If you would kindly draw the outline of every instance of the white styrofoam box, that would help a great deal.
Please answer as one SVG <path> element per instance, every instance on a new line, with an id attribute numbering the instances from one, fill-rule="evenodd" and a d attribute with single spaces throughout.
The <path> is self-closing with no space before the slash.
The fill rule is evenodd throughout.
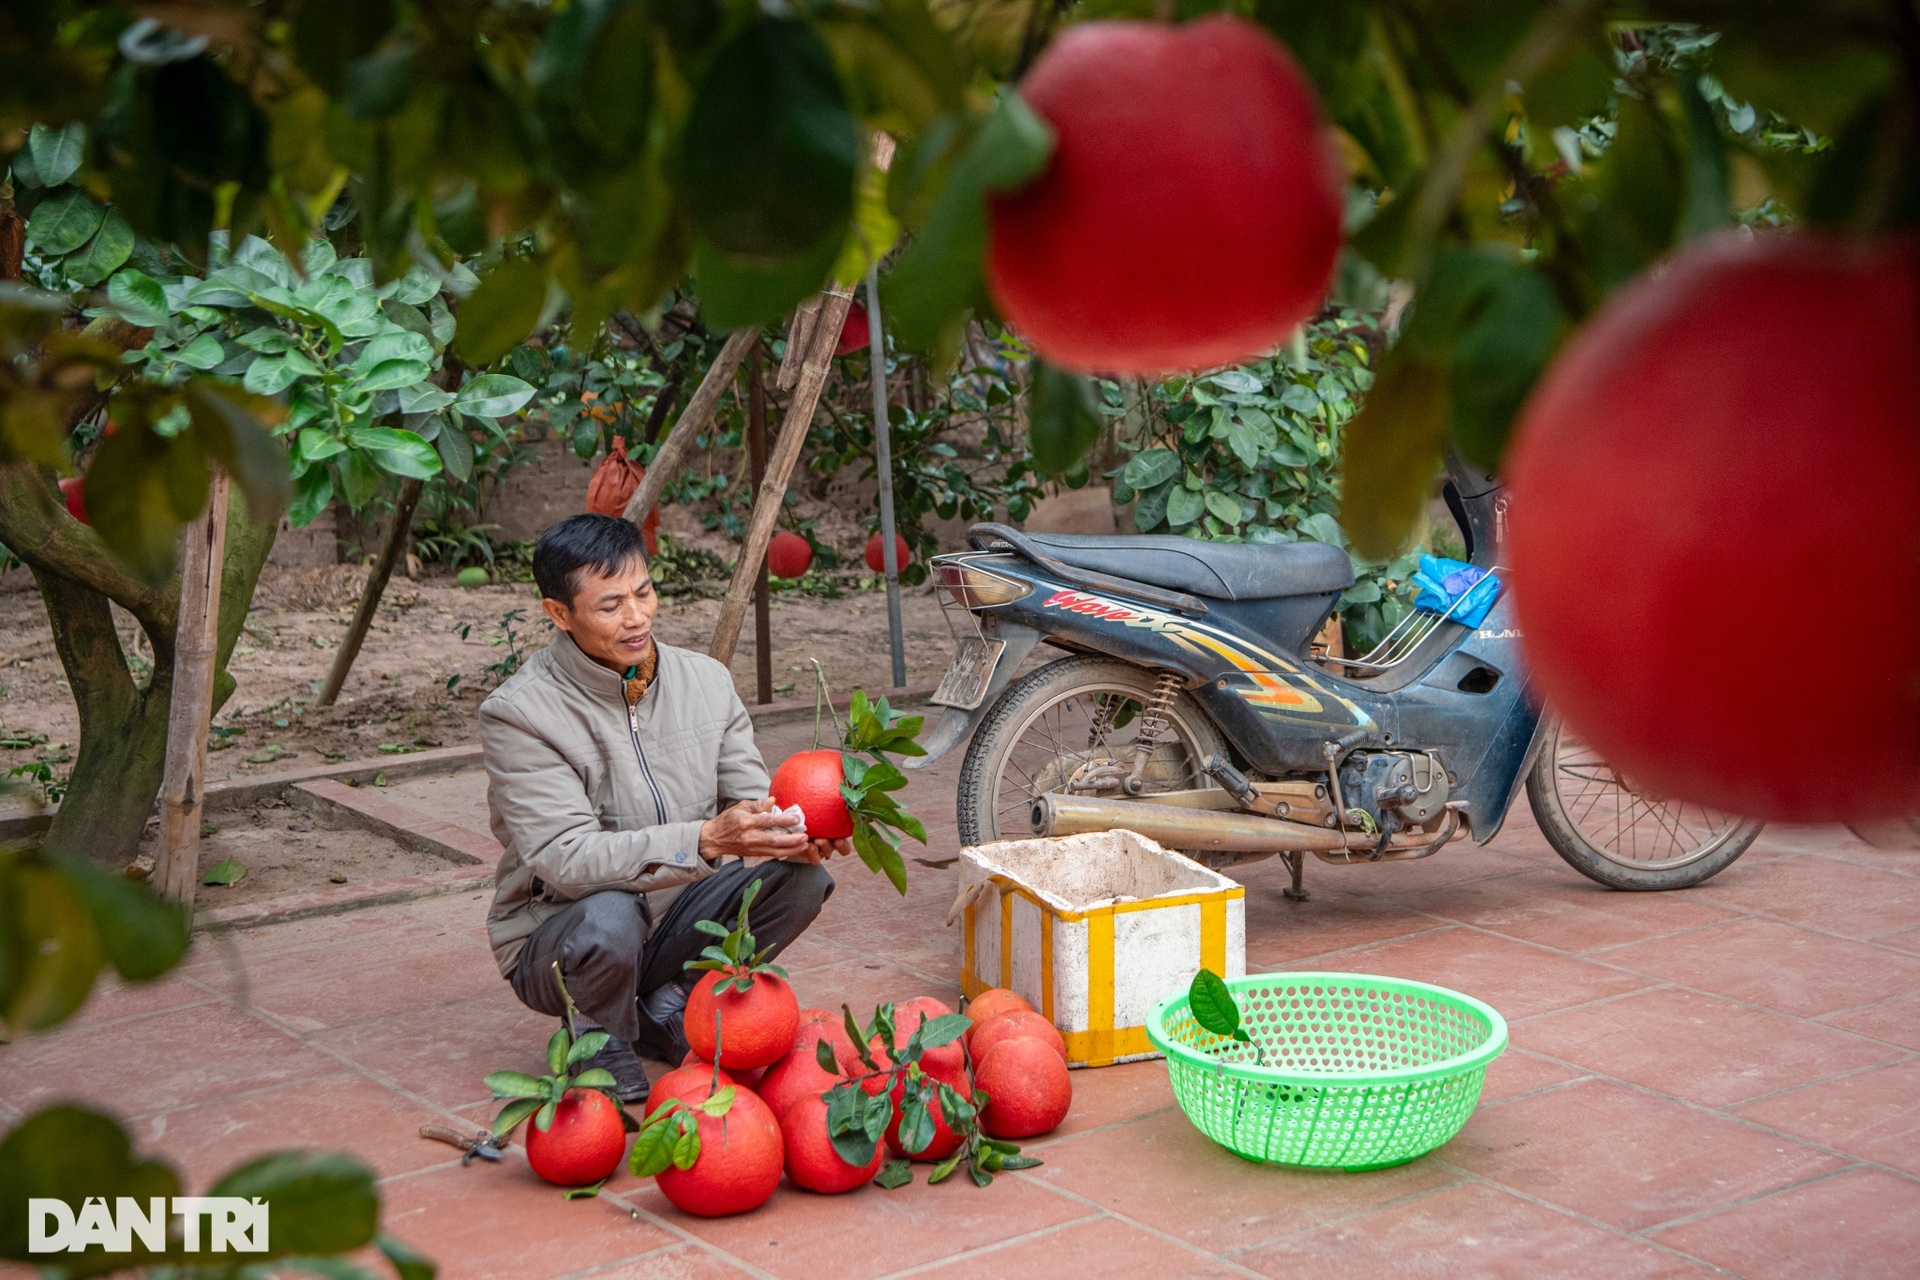
<path id="1" fill-rule="evenodd" d="M 1017 991 L 1054 1024 L 1066 1041 L 1070 1065 L 1097 1066 L 1155 1056 L 1144 1027 L 1153 1005 L 1170 994 L 1185 989 L 1202 965 L 1228 978 L 1245 974 L 1244 889 L 1238 883 L 1129 830 L 1009 841 L 962 849 L 959 899 L 964 922 L 962 990 L 970 998 L 994 986 Z"/>

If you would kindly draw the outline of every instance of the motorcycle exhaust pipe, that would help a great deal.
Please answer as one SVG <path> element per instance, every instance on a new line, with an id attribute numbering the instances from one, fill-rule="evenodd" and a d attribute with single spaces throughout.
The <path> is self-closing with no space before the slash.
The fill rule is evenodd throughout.
<path id="1" fill-rule="evenodd" d="M 1050 792 L 1037 797 L 1030 816 L 1035 835 L 1046 837 L 1129 829 L 1168 848 L 1229 853 L 1264 853 L 1327 852 L 1345 849 L 1347 843 L 1339 831 L 1233 810 L 1205 809 L 1127 801 L 1116 801 Z"/>

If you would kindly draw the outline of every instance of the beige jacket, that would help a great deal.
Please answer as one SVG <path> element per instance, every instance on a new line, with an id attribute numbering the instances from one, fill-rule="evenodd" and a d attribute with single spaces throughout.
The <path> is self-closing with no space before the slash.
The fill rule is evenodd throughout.
<path id="1" fill-rule="evenodd" d="M 503 975 L 511 974 L 525 939 L 539 923 L 573 901 L 606 889 L 641 894 L 648 921 L 658 921 L 681 887 L 714 872 L 697 851 L 701 823 L 735 800 L 764 798 L 770 781 L 727 667 L 706 656 L 659 644 L 656 678 L 644 697 L 629 709 L 621 675 L 589 659 L 564 632 L 482 702 L 479 713 L 493 833 L 503 846 L 488 923 L 489 940 Z"/>

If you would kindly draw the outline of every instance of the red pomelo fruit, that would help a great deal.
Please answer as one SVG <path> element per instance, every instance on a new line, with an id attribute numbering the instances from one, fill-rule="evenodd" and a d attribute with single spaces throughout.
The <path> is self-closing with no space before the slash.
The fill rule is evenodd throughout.
<path id="1" fill-rule="evenodd" d="M 998 1043 L 1017 1037 L 1035 1038 L 1052 1047 L 1063 1063 L 1068 1059 L 1064 1040 L 1056 1028 L 1043 1016 L 1030 1010 L 1009 1009 L 977 1025 L 968 1039 L 975 1064 L 984 1060 L 985 1055 Z"/>
<path id="2" fill-rule="evenodd" d="M 817 1096 L 840 1081 L 842 1077 L 819 1066 L 816 1054 L 816 1043 L 826 1041 L 839 1059 L 840 1046 L 850 1042 L 834 1017 L 822 1009 L 801 1010 L 801 1019 L 792 1050 L 766 1070 L 757 1090 L 776 1116 L 782 1118 L 795 1101 L 809 1095 Z"/>
<path id="3" fill-rule="evenodd" d="M 864 562 L 872 573 L 879 574 L 884 572 L 884 542 L 881 534 L 876 533 L 870 537 L 864 552 Z M 894 539 L 896 556 L 896 570 L 903 570 L 911 560 L 910 549 L 903 536 L 896 534 Z"/>
<path id="4" fill-rule="evenodd" d="M 652 1083 L 642 1116 L 650 1117 L 668 1101 L 684 1097 L 693 1092 L 708 1089 L 714 1078 L 714 1066 L 697 1058 L 681 1066 L 668 1071 Z M 739 1083 L 726 1070 L 718 1072 L 718 1082 L 720 1086 Z"/>
<path id="5" fill-rule="evenodd" d="M 768 546 L 767 557 L 768 572 L 773 576 L 785 579 L 799 579 L 809 570 L 813 557 L 813 547 L 804 536 L 788 530 L 782 530 L 774 534 Z"/>
<path id="6" fill-rule="evenodd" d="M 619 1104 L 598 1089 L 568 1089 L 556 1107 L 549 1129 L 541 1131 L 530 1117 L 523 1126 L 523 1142 L 530 1168 L 546 1182 L 565 1187 L 585 1186 L 605 1180 L 616 1170 L 626 1149 L 626 1133 Z"/>
<path id="7" fill-rule="evenodd" d="M 84 524 L 88 522 L 84 498 L 84 477 L 62 477 L 58 483 L 68 512 L 76 520 Z"/>
<path id="8" fill-rule="evenodd" d="M 839 839 L 852 835 L 853 822 L 840 790 L 844 777 L 841 752 L 829 749 L 819 749 L 793 754 L 772 773 L 769 796 L 781 807 L 800 806 L 804 814 L 808 837 L 821 839 Z"/>
<path id="9" fill-rule="evenodd" d="M 765 1072 L 761 1071 L 723 1071 L 722 1074 L 738 1085 L 758 1091 Z M 694 1067 L 710 1072 L 712 1064 L 690 1048 L 679 1063 L 680 1067 Z"/>
<path id="10" fill-rule="evenodd" d="M 697 1216 L 718 1217 L 747 1212 L 765 1203 L 777 1186 L 786 1159 L 779 1124 L 764 1102 L 753 1092 L 739 1088 L 726 1115 L 715 1118 L 695 1111 L 700 1141 L 699 1155 L 691 1167 L 684 1170 L 670 1166 L 655 1177 L 661 1191 L 674 1206 Z M 681 1096 L 689 1104 L 703 1102 L 709 1095 L 704 1083 Z"/>
<path id="11" fill-rule="evenodd" d="M 999 309 L 1049 362 L 1085 371 L 1150 375 L 1229 363 L 1276 346 L 1321 306 L 1340 248 L 1344 179 L 1312 89 L 1288 53 L 1264 30 L 1237 17 L 1208 17 L 1181 26 L 1127 21 L 1087 21 L 1070 27 L 1053 40 L 1020 84 L 1021 97 L 1056 130 L 1057 146 L 1044 174 L 1021 191 L 993 197 L 986 277 Z"/>
<path id="12" fill-rule="evenodd" d="M 964 1010 L 976 1029 L 982 1024 L 1002 1012 L 1013 1010 L 1033 1011 L 1033 1007 L 1026 999 L 1010 989 L 994 988 L 985 991 L 968 1001 Z M 972 1033 L 971 1028 L 967 1034 L 970 1041 Z"/>
<path id="13" fill-rule="evenodd" d="M 908 1153 L 901 1143 L 899 1135 L 902 1119 L 901 1109 L 904 1101 L 904 1081 L 896 1078 L 891 1089 L 894 1112 L 885 1136 L 886 1147 L 896 1154 L 915 1161 L 938 1161 L 953 1153 L 964 1142 L 964 1137 L 949 1126 L 937 1098 L 930 1104 L 935 1136 L 925 1149 L 916 1153 Z M 971 1096 L 971 1086 L 964 1067 L 950 1071 L 938 1069 L 927 1070 L 922 1064 L 928 1078 L 947 1084 L 964 1097 Z M 887 1077 L 875 1076 L 863 1081 L 861 1086 L 870 1094 L 878 1094 Z M 886 1058 L 876 1051 L 875 1057 L 882 1067 L 888 1066 Z"/>
<path id="14" fill-rule="evenodd" d="M 796 998 L 786 982 L 773 973 L 756 973 L 746 990 L 733 989 L 716 997 L 714 988 L 732 975 L 726 969 L 707 972 L 690 993 L 684 1014 L 684 1032 L 690 1050 L 709 1063 L 715 1060 L 717 1015 L 719 1064 L 730 1071 L 749 1072 L 769 1066 L 791 1050 L 797 1032 L 799 1011 Z"/>
<path id="15" fill-rule="evenodd" d="M 850 306 L 841 328 L 835 351 L 835 356 L 843 356 L 867 348 L 871 338 L 868 312 L 862 303 L 854 302 Z"/>
<path id="16" fill-rule="evenodd" d="M 875 1177 L 886 1156 L 884 1144 L 876 1144 L 871 1160 L 863 1166 L 855 1166 L 842 1159 L 832 1144 L 827 1125 L 828 1103 L 817 1095 L 798 1098 L 787 1110 L 782 1120 L 782 1136 L 785 1144 L 787 1177 L 799 1187 L 822 1194 L 839 1194 L 864 1186 Z"/>
<path id="17" fill-rule="evenodd" d="M 1544 702 L 1637 790 L 1754 817 L 1812 824 L 1920 812 L 1920 439 L 1920 249 L 1910 240 L 1869 247 L 1796 232 L 1723 235 L 1679 253 L 1661 273 L 1625 287 L 1567 344 L 1529 399 L 1510 450 L 1512 571 L 1518 620 Z M 1844 604 L 1847 635 L 1871 639 L 1873 659 L 1814 670 L 1803 611 L 1808 593 Z"/>
<path id="18" fill-rule="evenodd" d="M 910 999 L 896 1005 L 894 1017 L 896 1045 L 904 1048 L 913 1032 L 925 1021 L 953 1013 L 952 1009 L 937 999 L 923 996 Z M 937 1068 L 950 1074 L 963 1068 L 965 1064 L 965 1051 L 959 1039 L 924 1051 L 921 1059 L 923 1067 L 932 1070 Z M 876 1060 L 881 1052 L 875 1048 Z"/>
<path id="19" fill-rule="evenodd" d="M 1010 1139 L 1031 1137 L 1050 1132 L 1064 1120 L 1071 1106 L 1072 1092 L 1071 1076 L 1062 1057 L 1044 1040 L 1022 1035 L 998 1042 L 976 1062 L 975 1084 L 989 1096 L 979 1118 L 983 1130 L 991 1136 Z"/>

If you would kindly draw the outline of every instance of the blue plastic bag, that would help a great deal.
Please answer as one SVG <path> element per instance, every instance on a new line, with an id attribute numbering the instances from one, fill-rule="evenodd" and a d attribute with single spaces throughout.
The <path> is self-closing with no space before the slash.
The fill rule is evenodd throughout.
<path id="1" fill-rule="evenodd" d="M 1500 595 L 1501 585 L 1496 577 L 1477 567 L 1460 561 L 1423 555 L 1413 579 L 1418 589 L 1414 602 L 1415 609 L 1446 615 L 1466 626 L 1478 627 Z"/>

